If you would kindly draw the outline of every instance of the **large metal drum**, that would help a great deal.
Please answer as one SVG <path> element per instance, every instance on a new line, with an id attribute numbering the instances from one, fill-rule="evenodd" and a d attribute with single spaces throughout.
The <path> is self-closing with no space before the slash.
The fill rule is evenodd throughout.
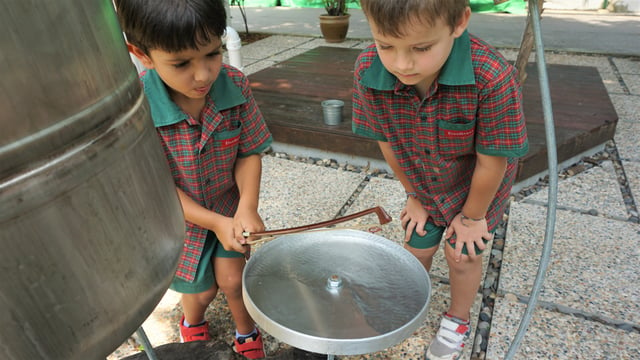
<path id="1" fill-rule="evenodd" d="M 423 322 L 426 316 L 431 290 L 431 285 L 427 272 L 418 260 L 404 248 L 380 236 L 355 230 L 336 230 L 286 235 L 271 241 L 257 250 L 245 267 L 243 275 L 243 297 L 249 313 L 266 332 L 284 342 L 301 349 L 329 355 L 351 355 L 375 352 L 396 344 L 410 336 Z"/>
<path id="2" fill-rule="evenodd" d="M 65 359 L 103 359 L 135 331 L 156 306 L 170 283 L 181 251 L 184 233 L 184 220 L 173 182 L 134 69 L 126 50 L 111 1 L 59 0 L 41 2 L 10 0 L 0 4 L 0 57 L 3 68 L 0 86 L 0 328 L 0 360 Z"/>

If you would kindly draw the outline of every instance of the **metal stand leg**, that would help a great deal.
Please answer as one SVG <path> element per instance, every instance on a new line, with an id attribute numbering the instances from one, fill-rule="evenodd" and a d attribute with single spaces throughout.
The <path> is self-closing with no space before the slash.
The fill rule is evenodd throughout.
<path id="1" fill-rule="evenodd" d="M 158 359 L 155 355 L 155 353 L 151 344 L 149 340 L 144 331 L 142 326 L 140 326 L 136 332 L 136 334 L 141 342 L 143 343 L 145 353 L 146 353 L 149 360 L 158 360 Z"/>
<path id="2" fill-rule="evenodd" d="M 552 247 L 555 225 L 558 184 L 557 155 L 552 107 L 549 85 L 547 75 L 540 21 L 540 11 L 537 0 L 529 0 L 529 8 L 536 48 L 537 63 L 543 109 L 544 124 L 547 143 L 549 187 L 548 194 L 548 203 L 545 234 L 542 252 L 536 277 L 530 293 L 528 304 L 517 331 L 504 359 L 509 360 L 514 357 L 525 334 L 537 303 L 539 293 L 541 289 L 550 259 Z"/>

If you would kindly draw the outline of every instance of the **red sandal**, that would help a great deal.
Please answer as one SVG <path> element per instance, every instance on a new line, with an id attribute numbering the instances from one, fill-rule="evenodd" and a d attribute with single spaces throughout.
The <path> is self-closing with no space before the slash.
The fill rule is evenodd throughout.
<path id="1" fill-rule="evenodd" d="M 234 339 L 234 343 L 233 350 L 237 353 L 246 357 L 250 359 L 260 359 L 265 357 L 264 345 L 262 339 L 260 332 L 256 328 L 256 333 L 252 336 L 242 340 L 241 344 L 238 339 Z"/>
<path id="2" fill-rule="evenodd" d="M 190 327 L 184 326 L 184 319 L 185 319 L 184 315 L 180 321 L 180 339 L 182 343 L 194 341 L 206 341 L 211 340 L 211 336 L 209 333 L 208 322 L 205 321 L 202 325 Z"/>

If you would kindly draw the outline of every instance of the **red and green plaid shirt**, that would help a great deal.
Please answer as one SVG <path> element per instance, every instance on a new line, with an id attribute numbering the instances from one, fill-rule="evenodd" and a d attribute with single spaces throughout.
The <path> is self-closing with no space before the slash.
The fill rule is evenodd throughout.
<path id="1" fill-rule="evenodd" d="M 147 70 L 141 77 L 145 93 L 151 109 L 151 115 L 165 152 L 176 186 L 205 208 L 226 216 L 234 216 L 239 200 L 239 194 L 234 178 L 234 166 L 237 158 L 260 153 L 268 148 L 272 141 L 271 135 L 251 93 L 247 78 L 239 71 L 224 64 L 222 69 L 207 97 L 204 109 L 202 110 L 200 122 L 184 112 L 171 100 L 162 81 L 154 70 Z M 175 275 L 187 281 L 193 281 L 198 266 L 208 230 L 186 221 L 186 236 L 180 262 Z"/>
<path id="2" fill-rule="evenodd" d="M 363 51 L 356 61 L 353 98 L 353 133 L 389 143 L 401 167 L 433 221 L 437 226 L 447 226 L 461 210 L 468 196 L 477 153 L 508 158 L 508 167 L 502 183 L 487 213 L 488 229 L 493 230 L 501 218 L 517 169 L 517 158 L 526 154 L 528 146 L 521 100 L 521 91 L 515 68 L 490 46 L 466 32 L 455 41 L 450 56 L 423 100 L 414 88 L 403 84 L 384 68 L 373 45 Z"/>

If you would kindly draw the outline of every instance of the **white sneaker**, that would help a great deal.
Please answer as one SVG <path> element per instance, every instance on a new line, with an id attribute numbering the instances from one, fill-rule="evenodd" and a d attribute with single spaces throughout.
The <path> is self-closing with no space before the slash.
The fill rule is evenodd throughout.
<path id="1" fill-rule="evenodd" d="M 435 337 L 432 341 L 426 352 L 426 360 L 454 360 L 459 358 L 463 350 L 465 340 L 470 336 L 470 325 L 469 321 L 464 321 L 446 314 L 444 314 L 438 331 Z"/>

